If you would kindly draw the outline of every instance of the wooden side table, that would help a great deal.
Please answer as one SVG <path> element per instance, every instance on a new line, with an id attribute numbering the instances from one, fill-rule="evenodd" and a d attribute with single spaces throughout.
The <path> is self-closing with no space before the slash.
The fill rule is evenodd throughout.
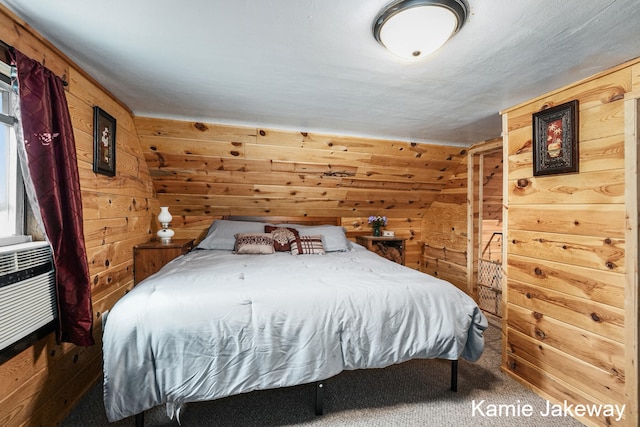
<path id="1" fill-rule="evenodd" d="M 405 258 L 406 238 L 392 237 L 364 236 L 356 236 L 356 242 L 369 250 L 378 254 L 379 255 L 403 265 L 405 265 Z"/>
<path id="2" fill-rule="evenodd" d="M 175 239 L 169 243 L 163 243 L 159 241 L 153 241 L 143 244 L 134 246 L 134 285 L 160 270 L 166 264 L 177 257 L 190 251 L 194 245 L 194 239 Z"/>

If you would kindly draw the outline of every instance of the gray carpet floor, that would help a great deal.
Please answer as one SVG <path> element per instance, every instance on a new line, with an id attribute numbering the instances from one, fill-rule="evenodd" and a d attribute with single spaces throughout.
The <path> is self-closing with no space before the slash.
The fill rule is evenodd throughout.
<path id="1" fill-rule="evenodd" d="M 222 426 L 456 426 L 551 426 L 558 427 L 583 425 L 570 417 L 545 417 L 547 402 L 500 371 L 501 336 L 499 328 L 494 322 L 485 333 L 486 350 L 480 360 L 472 364 L 463 360 L 459 362 L 458 392 L 449 391 L 450 362 L 437 360 L 415 360 L 381 369 L 346 371 L 326 381 L 324 416 L 314 415 L 314 384 L 248 393 L 208 402 L 187 404 L 181 416 L 180 424 L 185 427 Z M 102 383 L 93 387 L 61 425 L 62 427 L 89 426 L 134 426 L 133 417 L 112 424 L 107 421 L 102 400 Z M 151 409 L 145 413 L 145 427 L 178 426 L 177 420 L 168 419 L 164 406 Z M 491 405 L 533 406 L 533 414 L 529 416 L 489 416 Z"/>

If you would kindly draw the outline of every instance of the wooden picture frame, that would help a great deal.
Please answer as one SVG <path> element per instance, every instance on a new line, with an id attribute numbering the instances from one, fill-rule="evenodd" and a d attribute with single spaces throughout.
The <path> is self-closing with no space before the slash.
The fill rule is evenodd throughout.
<path id="1" fill-rule="evenodd" d="M 115 176 L 116 168 L 116 119 L 97 106 L 94 106 L 94 149 L 93 172 L 109 176 Z"/>
<path id="2" fill-rule="evenodd" d="M 578 144 L 578 101 L 574 100 L 569 102 L 537 112 L 533 114 L 533 175 L 536 176 L 565 173 L 573 173 L 578 172 L 579 155 Z"/>

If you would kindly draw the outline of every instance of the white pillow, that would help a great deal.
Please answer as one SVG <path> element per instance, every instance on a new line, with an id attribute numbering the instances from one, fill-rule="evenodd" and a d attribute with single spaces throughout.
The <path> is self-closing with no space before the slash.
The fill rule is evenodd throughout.
<path id="1" fill-rule="evenodd" d="M 209 249 L 234 250 L 236 240 L 234 235 L 244 233 L 264 233 L 264 229 L 265 223 L 261 222 L 226 220 L 214 220 L 208 231 L 207 235 L 196 247 L 196 249 Z"/>
<path id="2" fill-rule="evenodd" d="M 296 224 L 278 224 L 279 227 L 288 227 L 296 229 L 301 236 L 308 236 L 321 235 L 325 252 L 348 251 L 352 248 L 350 242 L 346 236 L 345 230 L 342 226 L 328 225 L 313 225 L 309 226 Z"/>

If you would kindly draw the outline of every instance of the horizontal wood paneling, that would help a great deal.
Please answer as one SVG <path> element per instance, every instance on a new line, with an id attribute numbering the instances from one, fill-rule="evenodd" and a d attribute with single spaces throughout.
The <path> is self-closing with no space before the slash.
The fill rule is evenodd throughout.
<path id="1" fill-rule="evenodd" d="M 510 203 L 514 205 L 549 204 L 560 198 L 567 204 L 615 204 L 624 202 L 624 169 L 608 170 L 562 176 L 548 176 L 543 180 L 539 179 L 535 180 L 529 178 L 509 179 L 509 191 Z"/>
<path id="2" fill-rule="evenodd" d="M 596 405 L 612 404 L 610 399 L 596 400 L 592 395 L 578 387 L 573 386 L 565 382 L 560 381 L 548 372 L 547 368 L 537 366 L 518 356 L 513 352 L 508 354 L 506 366 L 506 372 L 515 379 L 531 388 L 537 393 L 549 401 L 561 403 L 565 401 L 570 402 L 592 402 Z M 594 416 L 589 419 L 581 419 L 586 425 L 619 426 L 628 426 L 628 416 L 626 412 L 621 421 L 616 421 L 616 418 L 603 415 Z M 542 387 L 535 386 L 540 384 Z"/>
<path id="3" fill-rule="evenodd" d="M 534 231 L 510 230 L 507 243 L 509 254 L 527 256 L 533 258 L 560 262 L 570 265 L 575 265 L 608 271 L 624 272 L 624 239 L 615 239 L 596 236 L 567 235 L 556 233 L 545 233 Z"/>
<path id="4" fill-rule="evenodd" d="M 594 236 L 608 238 L 624 238 L 623 226 L 625 221 L 625 215 L 624 206 L 620 204 L 588 205 L 571 205 L 539 204 L 533 210 L 529 204 L 524 206 L 516 205 L 510 206 L 510 212 L 514 214 L 509 226 L 516 230 L 524 229 L 539 232 Z"/>
<path id="5" fill-rule="evenodd" d="M 466 156 L 447 180 L 444 186 L 424 215 L 422 223 L 424 243 L 422 250 L 423 271 L 431 275 L 451 282 L 467 293 L 467 158 Z"/>
<path id="6" fill-rule="evenodd" d="M 528 362 L 556 378 L 593 396 L 599 401 L 610 402 L 622 401 L 624 393 L 624 377 L 597 368 L 577 358 L 566 354 L 552 346 L 529 337 L 512 329 L 509 344 L 510 353 Z M 585 382 L 585 377 L 590 380 Z"/>
<path id="7" fill-rule="evenodd" d="M 614 376 L 624 380 L 624 344 L 603 336 L 585 331 L 585 330 L 546 316 L 536 311 L 532 311 L 515 305 L 509 305 L 508 317 L 510 325 L 514 330 L 524 334 L 531 338 L 547 344 L 555 348 L 591 364 L 600 369 L 608 372 Z"/>
<path id="8" fill-rule="evenodd" d="M 417 269 L 421 266 L 422 218 L 465 156 L 464 149 L 441 146 L 297 132 L 224 126 L 208 123 L 194 123 L 138 117 L 135 122 L 159 204 L 168 206 L 174 217 L 173 227 L 180 238 L 201 238 L 212 219 L 226 215 L 264 215 L 335 216 L 341 218 L 350 238 L 372 232 L 365 219 L 371 215 L 385 215 L 390 219 L 387 229 L 395 231 L 397 236 L 407 238 L 406 264 Z"/>
<path id="9" fill-rule="evenodd" d="M 483 167 L 482 176 L 478 178 L 482 180 L 482 193 L 483 191 L 482 205 L 483 232 L 502 231 L 503 185 L 503 158 L 502 149 L 491 153 L 484 154 L 482 157 L 483 161 Z M 484 243 L 487 240 L 483 239 Z"/>
<path id="10" fill-rule="evenodd" d="M 509 279 L 507 286 L 508 302 L 546 315 L 588 331 L 610 338 L 618 342 L 624 342 L 624 310 L 588 300 L 579 298 L 552 290 Z"/>
<path id="11" fill-rule="evenodd" d="M 0 5 L 0 38 L 40 62 L 59 75 L 64 75 L 69 84 L 65 89 L 74 132 L 82 196 L 85 238 L 91 279 L 96 345 L 89 347 L 78 347 L 68 344 L 56 344 L 52 334 L 4 363 L 0 367 L 0 425 L 11 425 L 56 426 L 101 375 L 102 355 L 101 351 L 102 313 L 110 308 L 133 285 L 132 262 L 132 246 L 149 240 L 151 213 L 157 209 L 152 183 L 130 112 L 59 52 Z M 92 172 L 93 152 L 93 105 L 98 105 L 117 119 L 116 176 L 111 178 Z"/>
<path id="12" fill-rule="evenodd" d="M 627 349 L 635 347 L 635 343 L 625 342 L 628 322 L 635 319 L 625 319 L 626 275 L 630 272 L 626 262 L 626 201 L 635 195 L 626 194 L 624 121 L 624 95 L 633 87 L 635 63 L 629 63 L 595 77 L 507 110 L 504 116 L 504 128 L 508 130 L 506 176 L 508 218 L 507 227 L 506 351 L 504 369 L 551 400 L 567 401 L 571 404 L 608 404 L 627 405 L 628 411 L 636 412 L 638 404 L 627 399 L 636 393 L 629 391 L 624 370 L 629 366 Z M 579 100 L 579 173 L 533 177 L 532 172 L 532 114 L 546 107 L 557 105 L 574 99 Z M 580 420 L 593 425 L 614 425 L 611 419 L 585 417 Z M 630 416 L 628 425 L 634 424 Z"/>
<path id="13" fill-rule="evenodd" d="M 607 270 L 598 270 L 577 265 L 571 265 L 569 269 L 564 263 L 537 258 L 525 257 L 511 253 L 508 260 L 509 278 L 578 297 L 620 308 L 624 307 L 624 274 L 613 274 Z"/>

